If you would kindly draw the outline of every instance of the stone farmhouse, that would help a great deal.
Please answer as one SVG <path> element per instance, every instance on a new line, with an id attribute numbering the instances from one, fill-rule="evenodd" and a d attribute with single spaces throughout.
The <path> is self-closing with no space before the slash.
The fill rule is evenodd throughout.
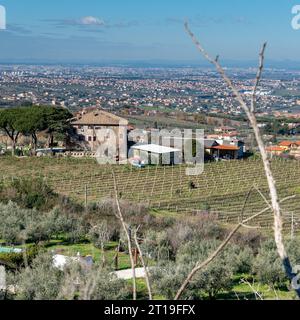
<path id="1" fill-rule="evenodd" d="M 116 141 L 117 149 L 119 149 L 120 145 L 124 143 L 127 147 L 127 131 L 128 121 L 111 113 L 98 109 L 94 109 L 90 110 L 84 110 L 78 113 L 71 123 L 75 131 L 80 146 L 89 151 L 96 152 L 101 145 L 112 143 L 113 140 Z"/>

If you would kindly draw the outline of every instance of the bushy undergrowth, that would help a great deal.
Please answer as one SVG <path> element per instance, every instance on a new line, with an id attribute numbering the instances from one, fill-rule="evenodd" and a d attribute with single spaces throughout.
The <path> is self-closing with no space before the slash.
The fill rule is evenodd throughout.
<path id="1" fill-rule="evenodd" d="M 0 204 L 0 219 L 2 223 L 0 225 L 0 238 L 8 244 L 19 244 L 29 242 L 39 243 L 41 241 L 46 241 L 57 235 L 63 234 L 65 238 L 74 241 L 79 239 L 85 235 L 83 223 L 79 217 L 74 217 L 68 216 L 57 208 L 54 209 L 47 213 L 40 212 L 35 209 L 23 209 L 13 202 L 9 202 L 8 204 Z"/>
<path id="2" fill-rule="evenodd" d="M 0 263 L 4 265 L 6 269 L 11 270 L 16 270 L 24 267 L 27 265 L 29 265 L 38 254 L 43 251 L 43 249 L 37 246 L 31 246 L 26 248 L 27 249 L 22 252 L 18 253 L 0 253 Z"/>
<path id="3" fill-rule="evenodd" d="M 8 284 L 12 287 L 18 288 L 16 295 L 13 296 L 14 299 L 29 300 L 95 300 L 109 300 L 126 299 L 130 297 L 130 291 L 128 285 L 125 281 L 117 279 L 110 271 L 97 265 L 91 268 L 86 268 L 80 264 L 76 263 L 70 263 L 62 270 L 53 266 L 53 259 L 51 254 L 44 253 L 37 256 L 33 261 L 30 266 L 16 273 L 12 273 L 8 275 Z"/>
<path id="4" fill-rule="evenodd" d="M 242 249 L 235 246 L 227 249 L 215 260 L 205 268 L 196 274 L 185 293 L 183 298 L 192 299 L 201 299 L 205 298 L 214 299 L 220 292 L 230 290 L 233 285 L 233 275 L 237 273 L 248 272 L 251 270 L 253 255 L 251 248 L 246 248 Z M 168 260 L 164 261 L 160 260 L 159 266 L 151 271 L 151 276 L 155 289 L 162 295 L 167 296 L 170 300 L 174 297 L 181 284 L 198 261 L 205 261 L 208 257 L 218 246 L 220 242 L 216 240 L 202 240 L 198 238 L 197 240 L 188 241 L 179 248 L 174 261 Z"/>
<path id="5" fill-rule="evenodd" d="M 58 195 L 41 179 L 22 178 L 24 179 L 14 179 L 6 186 L 2 185 L 0 189 L 0 201 L 5 202 L 12 201 L 18 204 L 20 207 L 29 209 L 48 210 L 54 207 L 58 200 Z"/>
<path id="6" fill-rule="evenodd" d="M 89 242 L 104 253 L 105 245 L 110 241 L 121 242 L 120 249 L 128 253 L 127 241 L 116 214 L 117 210 L 115 201 L 111 199 L 100 200 L 86 208 L 68 198 L 56 194 L 41 180 L 14 180 L 8 185 L 0 185 L 0 239 L 7 245 L 30 244 L 25 254 L 0 254 L 0 263 L 5 264 L 11 272 L 9 276 L 10 283 L 20 289 L 13 298 L 30 300 L 41 299 L 123 299 L 130 298 L 128 284 L 115 278 L 103 260 L 101 266 L 96 263 L 95 268 L 85 269 L 77 265 L 71 266 L 62 271 L 53 267 L 51 255 L 45 253 L 40 247 L 46 248 L 49 241 L 58 239 L 67 244 Z M 139 237 L 146 262 L 151 264 L 151 277 L 154 293 L 167 298 L 173 298 L 184 279 L 196 263 L 204 261 L 220 244 L 230 231 L 220 224 L 215 216 L 205 211 L 185 216 L 166 215 L 151 211 L 144 203 L 136 204 L 120 199 L 120 204 L 128 229 L 132 232 L 139 226 Z M 216 299 L 220 293 L 231 290 L 237 277 L 244 275 L 273 288 L 287 288 L 287 280 L 273 240 L 269 240 L 256 230 L 238 232 L 222 253 L 208 266 L 196 274 L 182 297 L 189 299 Z M 300 264 L 300 243 L 297 239 L 287 243 L 287 249 L 293 265 Z"/>

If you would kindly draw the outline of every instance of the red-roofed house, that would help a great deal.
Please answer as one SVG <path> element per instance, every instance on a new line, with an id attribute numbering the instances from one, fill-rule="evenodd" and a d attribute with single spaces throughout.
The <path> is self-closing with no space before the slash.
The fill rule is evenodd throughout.
<path id="1" fill-rule="evenodd" d="M 294 141 L 284 140 L 286 141 L 281 141 L 278 145 L 285 148 L 290 149 L 298 149 L 300 146 L 300 141 Z"/>
<path id="2" fill-rule="evenodd" d="M 275 155 L 279 156 L 280 155 L 287 150 L 286 149 L 286 148 L 282 146 L 270 146 L 266 148 L 267 153 L 272 154 L 270 155 Z"/>

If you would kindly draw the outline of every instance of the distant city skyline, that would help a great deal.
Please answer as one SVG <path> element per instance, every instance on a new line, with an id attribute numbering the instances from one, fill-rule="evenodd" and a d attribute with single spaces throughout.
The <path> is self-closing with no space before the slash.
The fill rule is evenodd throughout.
<path id="1" fill-rule="evenodd" d="M 172 0 L 159 1 L 117 0 L 104 1 L 94 0 L 55 0 L 49 1 L 27 0 L 0 0 L 0 5 L 5 6 L 7 14 L 7 30 L 0 30 L 0 63 L 91 63 L 109 64 L 118 63 L 163 65 L 186 64 L 206 65 L 184 31 L 183 25 L 184 19 L 190 21 L 191 27 L 212 54 L 219 54 L 225 63 L 234 66 L 249 66 L 255 63 L 262 42 L 268 41 L 267 60 L 269 66 L 300 68 L 300 30 L 295 30 L 291 27 L 292 7 L 298 4 L 296 0 L 248 0 L 190 0 L 186 1 Z"/>

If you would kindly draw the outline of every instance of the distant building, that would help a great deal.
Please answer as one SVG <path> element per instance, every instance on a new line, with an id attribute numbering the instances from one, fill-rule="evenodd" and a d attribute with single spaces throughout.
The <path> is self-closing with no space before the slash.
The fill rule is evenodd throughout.
<path id="1" fill-rule="evenodd" d="M 287 154 L 296 158 L 297 159 L 299 159 L 300 157 L 300 141 L 295 141 L 285 140 L 277 144 L 279 145 L 271 146 L 267 147 L 266 150 L 269 153 L 267 154 L 278 156 L 285 154 Z"/>
<path id="2" fill-rule="evenodd" d="M 210 139 L 205 139 L 204 141 L 205 151 L 213 157 L 215 158 L 228 159 L 240 159 L 244 157 L 245 149 L 245 144 L 243 141 L 236 139 L 228 140 L 230 139 L 216 139 L 218 140 Z"/>
<path id="3" fill-rule="evenodd" d="M 76 117 L 77 118 L 72 121 L 72 125 L 75 130 L 79 140 L 85 145 L 85 147 L 91 151 L 96 152 L 100 145 L 106 143 L 112 139 L 115 138 L 118 147 L 122 143 L 127 144 L 127 131 L 128 121 L 125 119 L 99 109 L 93 109 L 91 110 L 84 110 L 78 113 Z"/>
<path id="4" fill-rule="evenodd" d="M 267 153 L 270 155 L 274 155 L 278 156 L 285 152 L 287 150 L 283 147 L 279 146 L 270 146 L 266 148 Z"/>
<path id="5" fill-rule="evenodd" d="M 294 141 L 284 140 L 286 141 L 282 141 L 277 145 L 284 148 L 288 150 L 294 149 L 298 149 L 300 146 L 300 141 Z"/>
<path id="6" fill-rule="evenodd" d="M 213 152 L 213 156 L 217 157 L 217 158 L 230 160 L 231 159 L 238 159 L 239 157 L 239 147 L 230 145 L 217 145 L 219 146 L 215 146 L 211 149 L 215 152 Z"/>
<path id="7" fill-rule="evenodd" d="M 235 132 L 236 130 L 235 128 L 227 126 L 222 126 L 217 128 L 216 128 L 213 130 L 217 133 L 226 133 Z"/>
<path id="8" fill-rule="evenodd" d="M 245 148 L 245 144 L 242 140 L 236 139 L 237 138 L 232 139 L 228 137 L 223 138 L 225 139 L 219 139 L 215 141 L 217 141 L 219 145 L 223 146 L 223 150 L 226 150 L 225 146 L 226 147 L 228 147 L 229 152 L 230 150 L 232 151 L 235 149 L 237 149 L 235 153 L 234 151 L 234 159 L 243 158 L 246 151 Z"/>

